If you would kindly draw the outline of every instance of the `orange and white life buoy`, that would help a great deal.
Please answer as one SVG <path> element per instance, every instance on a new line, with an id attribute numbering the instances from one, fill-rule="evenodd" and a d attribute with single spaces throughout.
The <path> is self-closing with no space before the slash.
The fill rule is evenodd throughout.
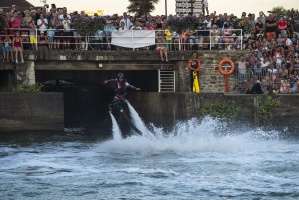
<path id="1" fill-rule="evenodd" d="M 198 71 L 200 68 L 200 60 L 196 58 L 190 58 L 188 62 L 188 68 L 193 71 L 194 69 L 194 71 Z M 196 69 L 191 66 L 192 61 L 196 61 L 197 63 L 197 68 Z"/>
<path id="2" fill-rule="evenodd" d="M 233 61 L 230 59 L 223 59 L 223 61 L 222 59 L 218 65 L 218 71 L 225 76 L 227 76 L 233 73 L 235 68 L 234 65 Z M 232 68 L 228 71 L 223 71 L 222 67 L 223 63 L 229 63 L 231 67 Z"/>

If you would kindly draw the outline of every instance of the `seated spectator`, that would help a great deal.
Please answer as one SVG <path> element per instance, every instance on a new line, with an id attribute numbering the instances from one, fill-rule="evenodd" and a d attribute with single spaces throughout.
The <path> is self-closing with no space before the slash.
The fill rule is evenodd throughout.
<path id="1" fill-rule="evenodd" d="M 12 41 L 13 50 L 15 53 L 15 60 L 16 58 L 15 62 L 18 63 L 18 55 L 20 54 L 22 64 L 23 62 L 24 64 L 23 53 L 23 44 L 21 36 L 20 38 L 20 34 L 19 32 L 15 32 L 15 34 Z"/>
<path id="2" fill-rule="evenodd" d="M 162 33 L 163 32 L 157 32 L 156 43 L 157 50 L 160 55 L 161 59 L 161 61 L 164 61 L 163 54 L 165 57 L 166 62 L 168 62 L 168 53 L 166 47 L 166 41 Z"/>
<path id="3" fill-rule="evenodd" d="M 262 79 L 261 86 L 262 91 L 264 94 L 268 94 L 268 87 L 267 83 L 265 79 Z"/>
<path id="4" fill-rule="evenodd" d="M 21 34 L 21 36 L 23 44 L 23 49 L 28 49 L 30 45 L 30 39 L 27 31 L 22 31 Z"/>
<path id="5" fill-rule="evenodd" d="M 6 61 L 8 64 L 9 60 L 10 55 L 11 57 L 11 62 L 14 62 L 12 48 L 11 43 L 12 45 L 12 42 L 9 36 L 7 34 L 6 37 L 4 40 L 4 46 L 6 54 Z"/>
<path id="6" fill-rule="evenodd" d="M 225 45 L 225 49 L 227 49 L 228 45 L 234 42 L 234 40 L 232 36 L 232 34 L 230 30 L 228 30 L 227 24 L 225 24 L 223 30 L 221 32 L 221 37 L 222 35 L 221 39 L 223 43 L 224 41 Z"/>
<path id="7" fill-rule="evenodd" d="M 254 78 L 250 78 L 249 82 L 246 83 L 245 95 L 246 94 L 264 94 L 263 90 L 261 86 L 261 84 L 259 80 L 254 80 Z"/>

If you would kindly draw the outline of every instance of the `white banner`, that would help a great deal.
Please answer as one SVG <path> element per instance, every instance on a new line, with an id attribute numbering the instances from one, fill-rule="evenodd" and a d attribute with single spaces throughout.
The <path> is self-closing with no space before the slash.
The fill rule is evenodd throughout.
<path id="1" fill-rule="evenodd" d="M 155 43 L 155 31 L 153 30 L 130 30 L 126 31 L 112 31 L 112 35 L 111 44 L 118 46 L 130 48 L 139 48 L 148 46 L 156 44 Z"/>

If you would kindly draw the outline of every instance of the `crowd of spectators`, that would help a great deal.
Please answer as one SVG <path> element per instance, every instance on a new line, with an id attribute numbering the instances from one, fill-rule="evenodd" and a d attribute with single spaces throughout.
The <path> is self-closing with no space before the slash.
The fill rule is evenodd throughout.
<path id="1" fill-rule="evenodd" d="M 238 67 L 237 73 L 239 82 L 245 85 L 242 93 L 256 93 L 252 90 L 252 80 L 261 85 L 263 93 L 267 93 L 269 90 L 282 93 L 291 93 L 298 92 L 299 50 L 299 14 L 297 10 L 290 18 L 280 13 L 271 13 L 267 15 L 261 11 L 258 17 L 254 14 L 243 12 L 240 17 L 225 13 L 221 14 L 211 13 L 205 16 L 203 14 L 196 16 L 191 13 L 187 15 L 196 18 L 196 23 L 182 30 L 177 30 L 167 22 L 171 19 L 185 17 L 182 12 L 178 16 L 150 15 L 130 15 L 125 12 L 121 15 L 116 14 L 103 16 L 94 15 L 90 16 L 81 11 L 69 13 L 66 7 L 58 8 L 54 5 L 37 8 L 30 7 L 26 10 L 20 10 L 14 5 L 8 10 L 0 9 L 0 15 L 5 19 L 5 32 L 0 38 L 0 49 L 3 53 L 3 60 L 17 62 L 19 54 L 23 63 L 22 50 L 38 48 L 41 52 L 40 59 L 48 59 L 47 49 L 70 49 L 79 50 L 86 47 L 82 45 L 86 42 L 77 31 L 72 29 L 75 21 L 90 18 L 102 18 L 106 23 L 103 29 L 92 33 L 89 49 L 96 50 L 119 50 L 123 49 L 110 44 L 111 36 L 111 31 L 142 30 L 156 30 L 156 45 L 143 49 L 158 50 L 162 60 L 168 61 L 167 51 L 178 50 L 220 49 L 231 50 L 248 49 L 248 56 L 242 57 L 236 66 Z"/>

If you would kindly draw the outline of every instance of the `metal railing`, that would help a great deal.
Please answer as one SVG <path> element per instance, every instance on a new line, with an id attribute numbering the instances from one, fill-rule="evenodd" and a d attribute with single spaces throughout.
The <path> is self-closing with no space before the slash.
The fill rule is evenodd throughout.
<path id="1" fill-rule="evenodd" d="M 232 46 L 231 49 L 243 49 L 243 34 L 241 29 L 226 29 L 234 33 L 239 32 L 239 35 L 221 36 L 221 34 L 217 36 L 213 36 L 211 30 L 195 30 L 197 31 L 195 35 L 185 37 L 181 34 L 177 34 L 174 36 L 172 36 L 172 40 L 171 44 L 174 50 L 194 50 L 193 45 L 199 48 L 204 47 L 211 50 L 215 47 L 221 47 L 221 49 L 225 48 L 225 45 Z M 58 40 L 66 38 L 70 38 L 72 46 L 73 45 L 84 47 L 85 50 L 92 49 L 98 49 L 96 47 L 100 47 L 108 49 L 106 45 L 110 46 L 111 40 L 113 38 L 117 38 L 116 36 L 112 37 L 110 36 L 96 35 L 92 34 L 88 36 L 74 35 L 69 36 L 61 35 L 58 36 L 54 34 L 53 39 Z M 25 35 L 29 38 L 33 36 L 36 38 L 34 44 L 36 49 L 38 49 L 38 40 L 39 34 L 41 30 L 36 29 L 34 35 Z M 147 37 L 135 36 L 133 32 L 137 32 L 140 30 L 128 30 L 133 33 L 130 35 L 131 41 L 135 41 L 138 45 L 138 41 L 136 42 L 136 39 L 143 39 Z M 26 28 L 11 28 L 6 30 L 7 32 L 14 31 L 25 32 L 30 33 L 30 29 Z M 45 33 L 49 30 L 56 32 L 57 30 L 63 34 L 64 29 L 42 29 Z M 156 38 L 157 32 L 164 33 L 164 30 L 155 30 L 155 36 L 149 37 L 152 39 Z M 129 43 L 121 42 L 113 45 L 122 47 L 124 45 Z M 145 47 L 152 46 L 156 43 L 148 43 L 148 45 L 143 46 Z M 77 31 L 74 28 L 69 30 L 72 33 Z M 232 38 L 229 43 L 224 40 L 228 39 Z M 4 35 L 0 35 L 0 37 L 4 37 L 8 35 L 6 34 Z M 25 43 L 32 44 L 32 42 L 22 42 Z M 20 34 L 21 38 L 26 36 L 23 36 Z M 9 35 L 7 36 L 11 37 L 14 35 Z M 205 32 L 209 32 L 204 34 L 204 37 L 203 34 Z M 166 36 L 163 37 L 166 38 Z"/>

